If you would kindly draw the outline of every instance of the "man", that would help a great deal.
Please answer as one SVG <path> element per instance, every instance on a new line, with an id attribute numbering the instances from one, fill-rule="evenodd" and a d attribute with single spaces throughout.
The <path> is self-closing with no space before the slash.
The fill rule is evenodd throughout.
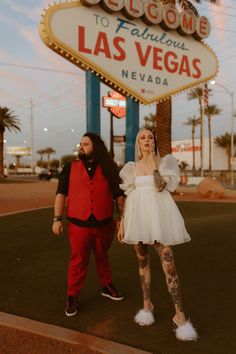
<path id="1" fill-rule="evenodd" d="M 113 240 L 115 224 L 113 220 L 113 207 L 115 198 L 119 216 L 121 216 L 124 200 L 123 193 L 119 187 L 119 177 L 117 168 L 104 143 L 98 135 L 91 133 L 86 133 L 82 138 L 80 145 L 79 156 L 80 159 L 72 162 L 64 167 L 59 176 L 59 180 L 56 197 L 52 230 L 56 235 L 60 235 L 63 229 L 62 217 L 65 205 L 67 200 L 68 234 L 71 252 L 68 271 L 68 279 L 67 300 L 65 310 L 66 316 L 75 316 L 78 310 L 78 298 L 84 283 L 90 255 L 92 249 L 95 256 L 96 267 L 102 289 L 101 294 L 113 300 L 122 300 L 123 296 L 118 292 L 113 284 L 108 255 L 108 251 Z"/>

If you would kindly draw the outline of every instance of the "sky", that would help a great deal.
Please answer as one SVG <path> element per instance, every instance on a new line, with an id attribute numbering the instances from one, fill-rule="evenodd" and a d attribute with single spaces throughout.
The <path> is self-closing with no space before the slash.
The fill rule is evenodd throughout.
<path id="1" fill-rule="evenodd" d="M 0 106 L 6 106 L 14 111 L 20 121 L 21 133 L 5 133 L 5 152 L 7 146 L 31 146 L 31 122 L 33 122 L 33 138 L 35 159 L 39 159 L 38 150 L 49 146 L 55 149 L 56 153 L 53 157 L 72 153 L 86 130 L 86 115 L 85 76 L 84 72 L 68 61 L 58 55 L 45 46 L 38 34 L 38 27 L 43 10 L 51 2 L 47 0 L 0 0 Z M 212 89 L 212 94 L 209 100 L 209 104 L 215 104 L 223 110 L 220 115 L 212 118 L 212 133 L 214 137 L 231 131 L 231 95 L 225 91 L 236 93 L 236 77 L 235 70 L 236 48 L 236 0 L 220 0 L 220 6 L 214 6 L 203 0 L 201 5 L 195 5 L 201 15 L 208 17 L 211 25 L 211 33 L 206 42 L 215 52 L 219 61 L 219 72 L 216 78 L 216 83 L 225 87 L 215 85 Z M 186 92 L 173 97 L 172 140 L 191 138 L 191 128 L 183 124 L 189 117 L 198 116 L 199 110 L 197 100 L 188 102 Z M 101 118 L 101 135 L 109 147 L 109 114 L 106 109 L 102 107 Z M 125 135 L 125 119 L 114 119 L 114 135 Z M 140 126 L 142 126 L 144 116 L 155 112 L 155 105 L 144 106 L 140 105 Z M 101 85 L 101 96 L 107 95 L 110 90 L 109 86 Z M 236 120 L 233 125 L 236 131 Z M 207 133 L 207 129 L 205 124 L 205 136 Z M 46 133 L 43 128 L 49 128 Z M 8 156 L 5 161 L 11 161 Z"/>

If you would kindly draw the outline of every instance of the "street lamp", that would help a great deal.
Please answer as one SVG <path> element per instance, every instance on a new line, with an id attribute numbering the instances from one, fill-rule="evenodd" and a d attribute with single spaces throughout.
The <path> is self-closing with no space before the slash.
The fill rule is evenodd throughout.
<path id="1" fill-rule="evenodd" d="M 65 130 L 61 132 L 56 131 L 56 130 L 45 127 L 45 128 L 42 129 L 46 132 L 49 131 L 50 131 L 55 133 L 59 135 L 61 135 L 69 132 L 73 133 L 75 130 L 72 128 L 68 130 Z"/>
<path id="2" fill-rule="evenodd" d="M 233 168 L 234 152 L 234 92 L 228 90 L 228 88 L 221 84 L 215 82 L 215 80 L 211 80 L 213 81 L 210 81 L 210 84 L 214 86 L 215 85 L 220 87 L 224 89 L 226 93 L 230 95 L 231 99 L 231 141 L 230 158 L 230 181 L 232 188 L 234 185 L 234 172 Z"/>

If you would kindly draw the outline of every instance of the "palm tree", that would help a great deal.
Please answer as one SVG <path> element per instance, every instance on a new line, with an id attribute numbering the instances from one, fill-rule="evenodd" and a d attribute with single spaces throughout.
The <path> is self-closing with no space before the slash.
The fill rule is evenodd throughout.
<path id="1" fill-rule="evenodd" d="M 157 143 L 158 149 L 161 157 L 171 153 L 171 134 L 172 112 L 172 103 L 171 98 L 168 98 L 168 99 L 162 102 L 157 104 L 156 109 L 156 123 Z"/>
<path id="2" fill-rule="evenodd" d="M 191 1 L 185 0 L 170 0 L 169 3 L 172 3 L 170 2 L 174 3 L 178 2 L 181 6 L 186 6 L 186 9 L 189 5 L 188 3 L 192 4 L 191 3 Z M 215 4 L 219 1 L 215 0 L 204 0 L 213 4 Z M 203 1 L 199 0 L 192 0 L 197 3 L 201 3 Z M 168 4 L 168 1 L 167 2 Z"/>
<path id="3" fill-rule="evenodd" d="M 156 107 L 157 130 L 158 144 L 158 148 L 160 152 L 161 156 L 163 156 L 166 154 L 171 153 L 171 132 L 172 118 L 171 113 L 172 115 L 172 111 L 171 96 L 168 100 L 158 103 Z M 187 0 L 162 0 L 161 3 L 166 4 L 171 3 L 176 4 L 178 3 L 181 7 L 186 9 L 189 7 L 193 8 L 191 1 Z M 215 5 L 218 1 L 216 0 L 204 0 Z M 201 3 L 201 0 L 192 0 L 196 3 Z M 166 115 L 163 118 L 162 113 Z"/>
<path id="4" fill-rule="evenodd" d="M 195 132 L 196 128 L 200 123 L 200 118 L 196 118 L 194 115 L 193 118 L 187 118 L 187 121 L 184 123 L 182 124 L 186 125 L 191 126 L 192 140 L 192 146 L 193 158 L 193 162 L 192 169 L 194 174 L 195 170 Z"/>
<path id="5" fill-rule="evenodd" d="M 1 107 L 0 105 L 0 177 L 4 176 L 3 175 L 3 151 L 4 137 L 4 133 L 6 129 L 11 132 L 11 131 L 15 131 L 16 132 L 20 131 L 19 120 L 16 116 L 13 111 L 6 107 Z"/>
<path id="6" fill-rule="evenodd" d="M 48 169 L 50 166 L 50 155 L 56 152 L 52 147 L 48 147 L 44 149 L 44 153 L 47 154 L 48 162 Z"/>
<path id="7" fill-rule="evenodd" d="M 219 115 L 222 111 L 221 109 L 216 106 L 218 105 L 208 105 L 205 109 L 205 115 L 207 116 L 208 120 L 208 130 L 209 148 L 209 171 L 211 171 L 212 167 L 212 156 L 211 134 L 211 117 L 215 115 Z"/>
<path id="8" fill-rule="evenodd" d="M 200 132 L 200 144 L 201 148 L 200 152 L 201 158 L 201 167 L 203 164 L 203 126 L 204 122 L 202 122 L 203 116 L 203 107 L 202 103 L 203 89 L 199 87 L 192 89 L 187 94 L 187 98 L 189 101 L 195 99 L 197 99 L 199 104 L 200 118 L 201 129 Z M 209 94 L 210 94 L 212 90 L 210 89 L 208 89 Z"/>
<path id="9" fill-rule="evenodd" d="M 152 130 L 156 128 L 156 115 L 151 113 L 150 114 L 144 117 L 143 119 L 144 121 L 143 128 L 147 129 L 151 129 Z"/>
<path id="10" fill-rule="evenodd" d="M 231 168 L 231 134 L 227 132 L 223 135 L 222 135 L 215 137 L 214 141 L 216 144 L 217 145 L 225 149 L 226 149 L 226 151 L 228 162 L 228 170 L 232 169 Z M 236 144 L 236 134 L 234 134 L 234 147 Z"/>
<path id="11" fill-rule="evenodd" d="M 202 120 L 203 114 L 203 109 L 201 101 L 203 92 L 202 88 L 198 87 L 197 88 L 191 89 L 190 92 L 187 93 L 187 100 L 192 100 L 197 99 L 199 104 L 200 122 L 201 127 L 200 132 L 200 155 L 201 165 L 202 167 L 203 161 L 203 124 Z"/>
<path id="12" fill-rule="evenodd" d="M 40 162 L 39 160 L 40 166 L 41 167 L 43 163 L 43 156 L 46 154 L 45 149 L 40 149 L 36 152 L 40 155 Z"/>

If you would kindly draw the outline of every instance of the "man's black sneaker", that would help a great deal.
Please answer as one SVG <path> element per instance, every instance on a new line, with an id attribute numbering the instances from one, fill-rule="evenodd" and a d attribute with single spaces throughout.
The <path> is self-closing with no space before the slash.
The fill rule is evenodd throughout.
<path id="1" fill-rule="evenodd" d="M 72 296 L 68 296 L 66 303 L 65 312 L 66 316 L 70 317 L 76 315 L 78 310 L 78 301 L 77 297 Z"/>
<path id="2" fill-rule="evenodd" d="M 116 290 L 115 286 L 112 284 L 108 284 L 107 286 L 103 287 L 102 286 L 102 290 L 101 295 L 105 297 L 107 297 L 113 300 L 119 301 L 124 299 L 124 297 L 120 292 Z"/>

